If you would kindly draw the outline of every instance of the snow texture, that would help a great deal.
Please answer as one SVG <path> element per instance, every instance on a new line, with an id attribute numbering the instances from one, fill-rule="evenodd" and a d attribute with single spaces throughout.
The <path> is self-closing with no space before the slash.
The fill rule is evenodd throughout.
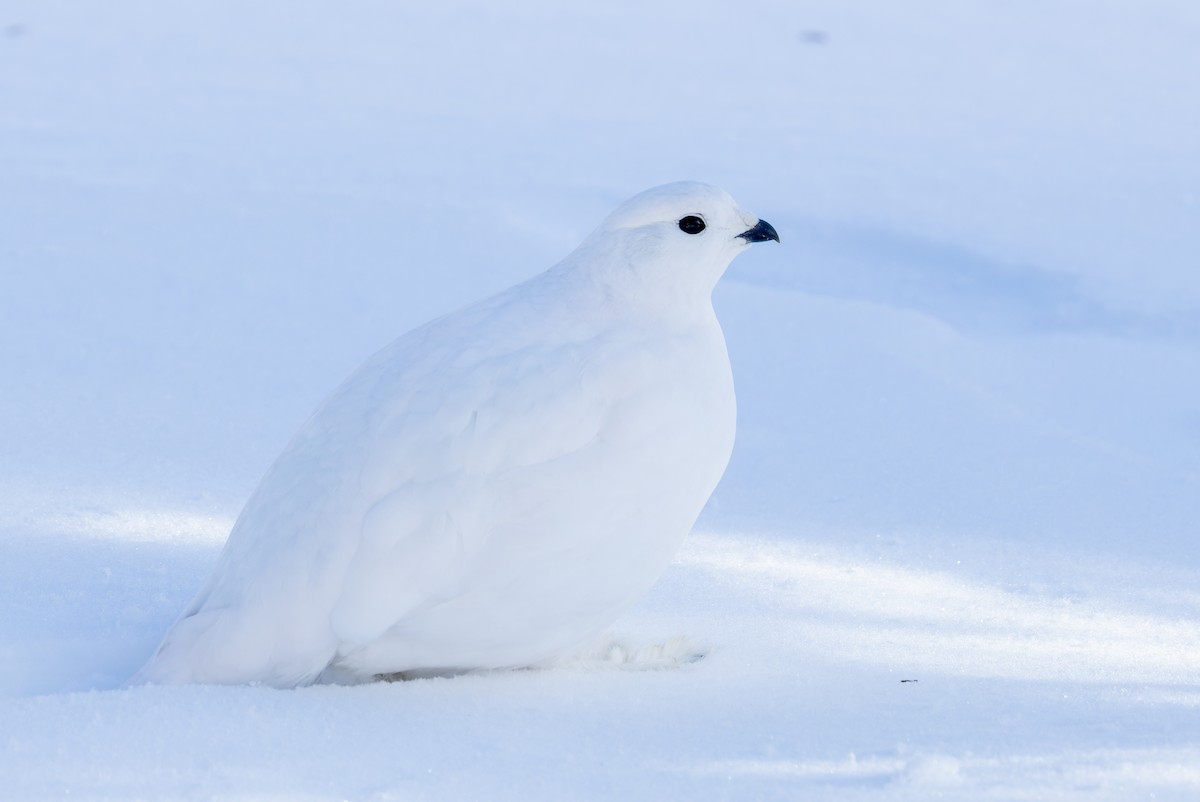
<path id="1" fill-rule="evenodd" d="M 1200 796 L 1200 330 L 1200 100 L 1200 8 L 1183 0 L 1102 4 L 1073 0 L 653 4 L 270 4 L 16 3 L 0 9 L 0 721 L 0 797 L 15 799 L 927 799 L 1192 800 Z M 738 391 L 738 435 L 727 473 L 666 574 L 600 644 L 551 668 L 345 687 L 122 686 L 208 577 L 237 513 L 310 410 L 366 356 L 415 326 L 524 280 L 561 259 L 616 205 L 637 190 L 684 177 L 720 185 L 778 229 L 784 242 L 736 260 L 714 293 Z"/>

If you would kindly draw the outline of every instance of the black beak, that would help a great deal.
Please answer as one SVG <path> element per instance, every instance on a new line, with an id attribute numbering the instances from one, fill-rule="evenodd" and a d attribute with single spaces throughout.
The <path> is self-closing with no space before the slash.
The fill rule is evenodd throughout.
<path id="1" fill-rule="evenodd" d="M 769 240 L 780 241 L 777 233 L 773 226 L 764 220 L 759 220 L 754 226 L 738 236 L 752 243 L 757 242 L 763 242 Z"/>

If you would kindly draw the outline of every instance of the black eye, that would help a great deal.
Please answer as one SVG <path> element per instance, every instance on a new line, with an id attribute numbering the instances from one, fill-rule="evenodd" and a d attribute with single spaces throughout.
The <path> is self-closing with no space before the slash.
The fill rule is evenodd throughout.
<path id="1" fill-rule="evenodd" d="M 704 230 L 706 225 L 703 219 L 697 216 L 691 215 L 684 217 L 678 221 L 679 229 L 686 233 L 693 235 L 698 234 Z"/>

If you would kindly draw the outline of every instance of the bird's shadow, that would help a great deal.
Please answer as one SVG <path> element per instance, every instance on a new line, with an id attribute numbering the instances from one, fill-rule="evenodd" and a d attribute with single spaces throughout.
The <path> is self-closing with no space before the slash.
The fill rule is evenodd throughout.
<path id="1" fill-rule="evenodd" d="M 609 632 L 584 648 L 538 665 L 505 669 L 427 669 L 374 675 L 374 680 L 384 682 L 405 682 L 414 680 L 512 672 L 616 670 L 629 671 L 668 670 L 700 662 L 710 652 L 682 635 L 656 642 L 639 642 Z M 335 684 L 341 684 L 336 677 L 326 677 Z"/>

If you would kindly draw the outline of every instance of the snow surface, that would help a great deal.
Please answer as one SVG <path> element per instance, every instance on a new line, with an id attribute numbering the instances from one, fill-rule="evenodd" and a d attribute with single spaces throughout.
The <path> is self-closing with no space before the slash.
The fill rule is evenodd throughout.
<path id="1" fill-rule="evenodd" d="M 0 797 L 16 799 L 864 799 L 1197 799 L 1200 790 L 1200 251 L 1200 7 L 1186 0 L 1098 3 L 1081 0 L 603 4 L 424 4 L 50 3 L 15 0 L 0 10 L 0 693 Z M 301 691 L 203 687 L 118 689 L 204 579 L 237 512 L 266 466 L 322 396 L 367 355 L 410 327 L 509 285 L 555 262 L 627 195 L 681 177 L 715 182 L 779 229 L 783 247 L 754 249 L 735 262 L 716 295 L 739 388 L 739 437 L 729 471 L 675 564 L 594 655 L 552 670 Z M 632 670 L 635 663 L 678 636 L 709 651 L 704 661 L 662 670 Z"/>

